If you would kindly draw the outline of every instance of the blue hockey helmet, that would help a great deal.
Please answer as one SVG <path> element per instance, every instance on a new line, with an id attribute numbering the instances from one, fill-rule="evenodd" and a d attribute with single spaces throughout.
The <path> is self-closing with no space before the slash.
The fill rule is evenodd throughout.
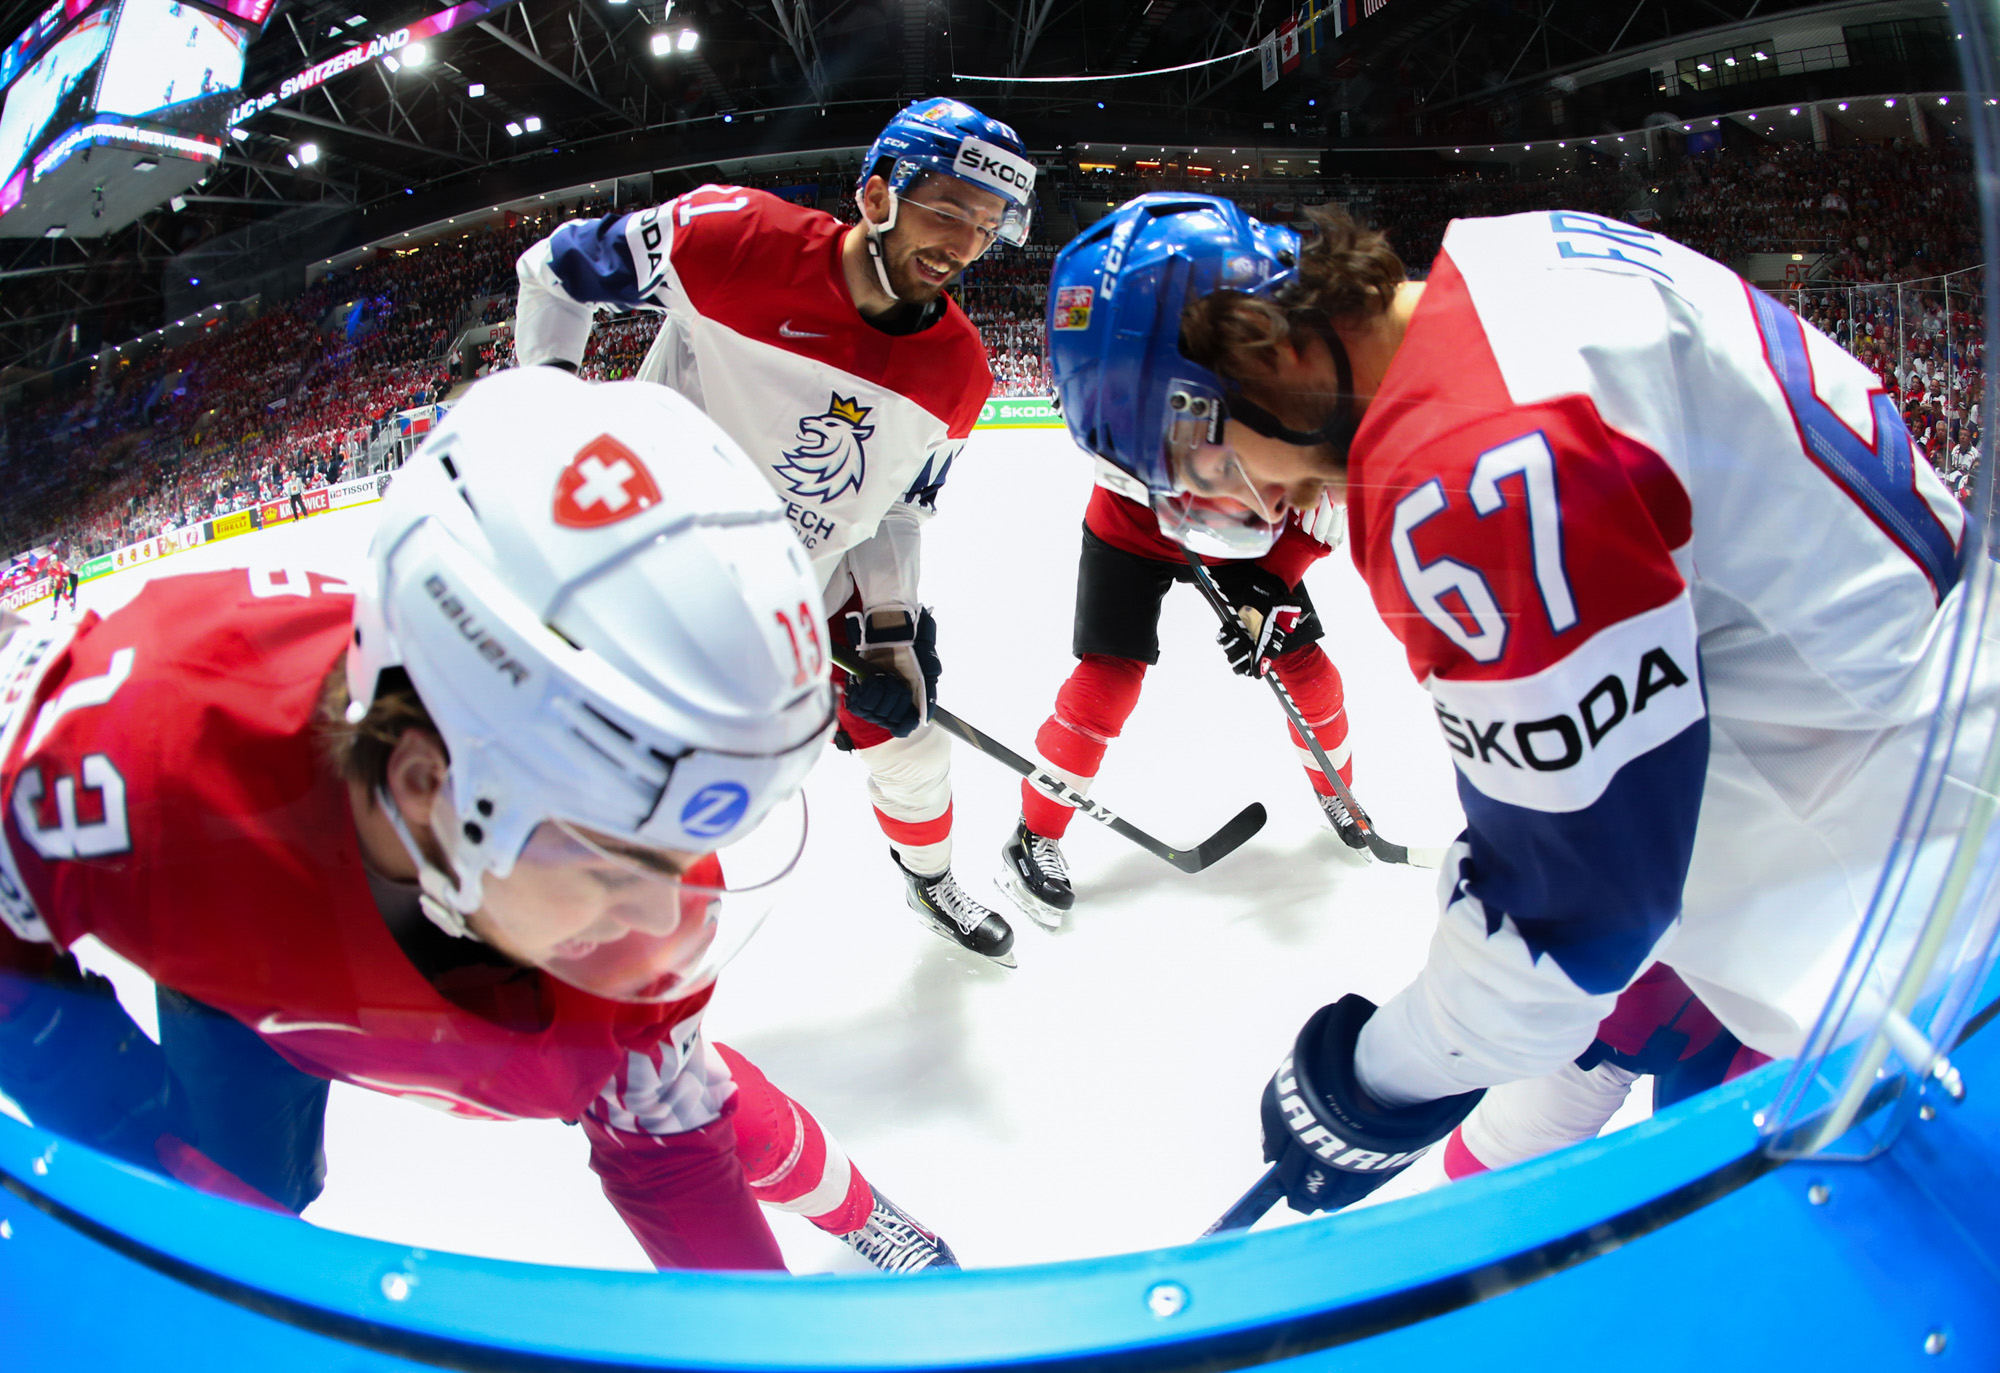
<path id="1" fill-rule="evenodd" d="M 871 176 L 881 174 L 898 197 L 926 173 L 949 175 L 1001 198 L 1005 202 L 997 237 L 1017 247 L 1026 242 L 1030 226 L 1035 169 L 1016 130 L 962 102 L 944 97 L 917 101 L 898 113 L 878 136 L 865 157 L 857 184 L 857 198 Z"/>
<path id="2" fill-rule="evenodd" d="M 1164 535 L 1198 552 L 1231 557 L 1256 557 L 1274 544 L 1289 511 L 1274 508 L 1240 472 L 1219 438 L 1233 409 L 1257 431 L 1298 443 L 1314 438 L 1276 428 L 1267 413 L 1241 399 L 1215 372 L 1188 359 L 1181 351 L 1180 315 L 1190 301 L 1223 287 L 1258 295 L 1275 295 L 1295 278 L 1301 238 L 1293 229 L 1258 222 L 1226 198 L 1159 191 L 1131 199 L 1063 248 L 1055 260 L 1048 297 L 1047 337 L 1050 365 L 1063 417 L 1074 441 L 1098 458 L 1101 482 L 1154 510 Z"/>

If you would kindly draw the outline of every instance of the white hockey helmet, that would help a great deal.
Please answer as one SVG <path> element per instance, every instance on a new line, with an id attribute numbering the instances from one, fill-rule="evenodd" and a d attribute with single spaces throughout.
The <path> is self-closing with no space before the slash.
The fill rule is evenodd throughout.
<path id="1" fill-rule="evenodd" d="M 346 667 L 353 719 L 366 713 L 386 669 L 403 668 L 446 744 L 453 825 L 432 824 L 450 871 L 423 857 L 393 804 L 384 805 L 419 865 L 427 914 L 452 934 L 467 935 L 487 878 L 507 878 L 525 854 L 634 847 L 705 853 L 749 833 L 773 806 L 796 793 L 834 722 L 816 579 L 777 499 L 759 471 L 711 419 L 674 390 L 641 381 L 589 384 L 555 368 L 510 369 L 472 387 L 391 482 L 356 595 L 355 624 Z M 693 991 L 750 932 L 657 938 L 689 915 L 715 922 L 725 895 L 653 879 L 652 944 L 637 937 L 614 956 L 588 939 L 533 961 L 590 992 L 634 1000 L 664 1000 Z"/>

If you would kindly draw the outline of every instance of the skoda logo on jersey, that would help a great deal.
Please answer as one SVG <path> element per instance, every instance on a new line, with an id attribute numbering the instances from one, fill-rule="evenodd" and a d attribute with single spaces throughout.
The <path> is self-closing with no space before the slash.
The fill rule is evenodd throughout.
<path id="1" fill-rule="evenodd" d="M 748 809 L 750 797 L 746 788 L 734 782 L 719 782 L 703 787 L 683 808 L 680 814 L 680 825 L 687 833 L 705 838 L 719 837 L 736 827 Z"/>
<path id="2" fill-rule="evenodd" d="M 782 461 L 772 469 L 795 495 L 825 503 L 861 486 L 866 476 L 864 441 L 874 434 L 874 427 L 863 422 L 871 411 L 852 398 L 843 398 L 833 393 L 827 411 L 798 420 L 798 446 L 781 454 Z"/>

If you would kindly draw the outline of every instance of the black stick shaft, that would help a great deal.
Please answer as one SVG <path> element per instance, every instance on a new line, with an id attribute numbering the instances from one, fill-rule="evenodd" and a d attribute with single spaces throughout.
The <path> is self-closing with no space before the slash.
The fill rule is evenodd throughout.
<path id="1" fill-rule="evenodd" d="M 1262 676 L 1277 699 L 1299 735 L 1303 739 L 1333 791 L 1353 818 L 1371 852 L 1386 862 L 1408 864 L 1411 860 L 1407 847 L 1390 843 L 1377 833 L 1371 821 L 1342 779 L 1286 688 L 1274 671 Z M 1193 552 L 1184 549 L 1183 554 L 1193 572 L 1198 589 L 1225 624 L 1241 624 L 1240 620 L 1222 597 L 1207 568 Z"/>
<path id="2" fill-rule="evenodd" d="M 1277 1176 L 1277 1169 L 1275 1165 L 1268 1169 L 1251 1189 L 1202 1233 L 1205 1237 L 1249 1229 L 1284 1196 L 1284 1189 Z"/>
<path id="3" fill-rule="evenodd" d="M 1253 803 L 1206 840 L 1189 850 L 1175 848 L 1137 828 L 1099 803 L 934 702 L 930 706 L 930 719 L 945 731 L 1023 777 L 1039 791 L 1109 827 L 1118 834 L 1187 873 L 1198 872 L 1227 855 L 1260 830 L 1266 818 L 1262 805 Z M 834 649 L 833 660 L 843 671 L 860 680 L 870 675 L 868 668 L 846 650 Z"/>

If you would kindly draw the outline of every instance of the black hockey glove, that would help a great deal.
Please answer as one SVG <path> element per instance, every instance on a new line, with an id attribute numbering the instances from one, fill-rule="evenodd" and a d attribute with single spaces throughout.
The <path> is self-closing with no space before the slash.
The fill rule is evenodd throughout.
<path id="1" fill-rule="evenodd" d="M 850 713 L 902 739 L 927 722 L 941 668 L 936 649 L 936 624 L 928 608 L 919 610 L 914 622 L 906 611 L 901 625 L 880 626 L 872 624 L 869 613 L 849 613 L 843 626 L 850 645 L 876 669 L 868 678 L 849 681 L 845 691 L 845 705 Z"/>
<path id="2" fill-rule="evenodd" d="M 1223 597 L 1237 617 L 1220 628 L 1216 637 L 1234 672 L 1247 677 L 1261 677 L 1270 670 L 1271 661 L 1288 650 L 1287 640 L 1304 618 L 1305 610 L 1294 588 L 1286 586 L 1277 575 L 1254 562 L 1233 562 L 1214 565 L 1209 571 Z"/>
<path id="3" fill-rule="evenodd" d="M 1364 1102 L 1354 1072 L 1354 1053 L 1361 1028 L 1378 1008 L 1365 998 L 1351 994 L 1313 1013 L 1263 1094 L 1260 1107 L 1265 1162 L 1276 1164 L 1291 1208 L 1304 1213 L 1341 1209 L 1370 1194 L 1420 1157 L 1466 1118 L 1484 1093 L 1483 1089 L 1405 1108 L 1386 1109 Z"/>

